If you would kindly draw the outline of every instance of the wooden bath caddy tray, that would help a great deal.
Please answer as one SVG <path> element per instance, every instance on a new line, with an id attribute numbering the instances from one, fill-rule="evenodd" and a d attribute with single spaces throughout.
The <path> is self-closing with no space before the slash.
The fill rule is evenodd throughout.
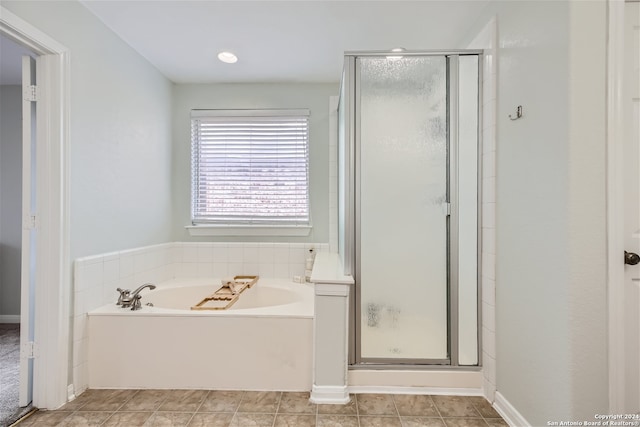
<path id="1" fill-rule="evenodd" d="M 203 299 L 197 304 L 191 307 L 191 310 L 223 310 L 232 306 L 239 298 L 242 292 L 247 289 L 252 287 L 258 280 L 260 276 L 235 276 L 233 279 L 225 282 L 223 280 L 223 285 L 211 295 Z"/>

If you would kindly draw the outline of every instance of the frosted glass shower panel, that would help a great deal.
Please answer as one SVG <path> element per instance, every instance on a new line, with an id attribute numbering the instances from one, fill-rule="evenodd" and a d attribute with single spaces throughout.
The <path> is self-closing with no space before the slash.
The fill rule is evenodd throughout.
<path id="1" fill-rule="evenodd" d="M 362 359 L 400 359 L 441 360 L 447 358 L 447 241 L 447 97 L 446 60 L 443 55 L 392 60 L 382 57 L 358 57 L 357 84 L 359 120 L 357 150 L 359 177 L 359 259 L 361 355 Z"/>

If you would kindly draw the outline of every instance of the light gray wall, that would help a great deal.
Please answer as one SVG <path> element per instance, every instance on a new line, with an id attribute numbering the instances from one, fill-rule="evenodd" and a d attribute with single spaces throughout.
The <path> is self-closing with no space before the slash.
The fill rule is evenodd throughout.
<path id="1" fill-rule="evenodd" d="M 259 84 L 182 84 L 173 86 L 173 136 L 174 140 L 173 155 L 173 241 L 203 240 L 208 241 L 266 241 L 329 242 L 329 97 L 338 95 L 339 83 L 299 84 Z M 264 108 L 308 108 L 310 112 L 310 199 L 313 230 L 308 237 L 218 237 L 196 238 L 190 236 L 183 226 L 190 225 L 190 179 L 191 175 L 190 162 L 190 110 L 195 109 L 261 109 Z"/>
<path id="2" fill-rule="evenodd" d="M 71 75 L 70 113 L 71 253 L 72 258 L 170 241 L 171 228 L 171 83 L 152 66 L 78 2 L 64 1 L 2 1 L 3 6 L 70 49 Z"/>
<path id="3" fill-rule="evenodd" d="M 569 77 L 569 197 L 569 239 L 570 285 L 568 290 L 570 334 L 569 338 L 572 411 L 575 420 L 591 420 L 595 413 L 608 413 L 608 318 L 607 301 L 606 142 L 606 97 L 607 75 L 606 71 L 608 27 L 607 22 L 607 5 L 605 1 L 570 2 Z"/>
<path id="4" fill-rule="evenodd" d="M 463 46 L 495 15 L 498 24 L 497 205 L 496 335 L 497 357 L 497 390 L 533 425 L 545 425 L 548 420 L 592 420 L 595 413 L 608 413 L 606 281 L 605 196 L 605 115 L 606 5 L 604 1 L 582 2 L 492 1 Z M 515 123 L 508 119 L 518 105 L 523 105 L 524 117 Z"/>
<path id="5" fill-rule="evenodd" d="M 0 90 L 0 317 L 20 315 L 21 276 L 21 244 L 22 228 L 21 221 L 22 199 L 22 115 L 21 86 L 11 85 L 1 85 Z"/>

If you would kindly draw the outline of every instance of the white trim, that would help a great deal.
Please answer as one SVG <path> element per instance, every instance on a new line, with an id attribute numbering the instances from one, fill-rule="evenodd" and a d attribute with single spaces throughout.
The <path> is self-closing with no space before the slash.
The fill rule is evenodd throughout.
<path id="1" fill-rule="evenodd" d="M 466 48 L 484 48 L 482 80 L 483 92 L 482 120 L 481 157 L 481 203 L 482 208 L 481 223 L 480 256 L 482 260 L 490 263 L 489 268 L 495 270 L 495 249 L 489 253 L 481 242 L 486 239 L 495 239 L 496 227 L 496 204 L 495 187 L 496 173 L 495 169 L 496 161 L 496 147 L 495 132 L 486 131 L 496 127 L 496 94 L 495 89 L 498 85 L 497 78 L 497 18 L 494 14 Z M 495 280 L 483 274 L 481 264 L 479 279 L 480 288 L 478 296 L 481 308 L 479 319 L 479 331 L 483 331 L 483 320 L 489 318 L 495 318 Z M 496 360 L 496 349 L 494 344 L 496 340 L 484 340 L 481 333 L 479 338 L 481 346 L 480 361 L 485 376 L 483 388 L 487 400 L 494 401 L 496 378 L 495 369 L 487 370 L 486 365 L 487 357 L 492 358 L 495 366 Z M 491 159 L 493 166 L 490 170 L 484 161 L 485 157 Z M 485 328 L 484 333 L 495 335 L 493 329 Z M 491 209 L 483 208 L 494 207 Z"/>
<path id="2" fill-rule="evenodd" d="M 20 322 L 20 315 L 0 315 L 0 323 L 4 323 L 19 324 Z"/>
<path id="3" fill-rule="evenodd" d="M 510 426 L 519 427 L 528 427 L 532 426 L 515 408 L 500 392 L 496 392 L 495 399 L 493 406 L 495 409 Z"/>
<path id="4" fill-rule="evenodd" d="M 310 109 L 260 109 L 256 110 L 246 109 L 191 109 L 191 118 L 214 117 L 277 117 L 300 116 L 310 116 Z"/>
<path id="5" fill-rule="evenodd" d="M 315 283 L 314 287 L 316 296 L 330 296 L 343 297 L 345 298 L 349 296 L 350 284 L 332 283 Z"/>
<path id="6" fill-rule="evenodd" d="M 349 275 L 344 275 L 344 270 L 341 258 L 339 254 L 334 252 L 318 253 L 316 256 L 310 280 L 314 283 L 330 284 L 335 285 L 335 284 L 352 285 L 355 283 L 353 277 Z"/>
<path id="7" fill-rule="evenodd" d="M 349 391 L 348 386 L 320 386 L 313 384 L 309 402 L 317 404 L 346 404 L 350 402 Z"/>
<path id="8" fill-rule="evenodd" d="M 394 389 L 437 390 L 448 391 L 457 390 L 466 393 L 482 393 L 483 375 L 480 370 L 453 370 L 447 369 L 404 370 L 384 369 L 352 369 L 348 371 L 348 383 L 351 389 L 357 388 L 362 389 L 370 388 L 375 390 Z"/>
<path id="9" fill-rule="evenodd" d="M 34 321 L 35 339 L 40 349 L 40 356 L 34 361 L 33 406 L 45 409 L 55 409 L 67 401 L 67 385 L 69 366 L 70 304 L 69 208 L 68 149 L 69 133 L 69 58 L 67 49 L 44 33 L 6 9 L 0 6 L 0 33 L 27 47 L 39 56 L 41 66 L 39 73 L 42 78 L 38 84 L 40 88 L 37 151 L 41 159 L 38 163 L 39 170 L 37 202 L 40 221 L 37 254 L 38 260 L 35 297 L 38 302 Z M 37 285 L 47 282 L 47 286 Z"/>
<path id="10" fill-rule="evenodd" d="M 338 145 L 338 116 L 339 96 L 330 96 L 329 99 L 329 201 L 328 205 L 329 219 L 329 251 L 337 254 L 339 250 L 338 211 L 338 153 L 337 149 Z"/>
<path id="11" fill-rule="evenodd" d="M 349 393 L 362 394 L 399 394 L 422 395 L 445 395 L 468 396 L 484 396 L 482 388 L 455 388 L 433 387 L 421 387 L 373 386 L 349 386 Z"/>
<path id="12" fill-rule="evenodd" d="M 348 305 L 349 291 L 349 285 L 315 283 L 313 337 L 313 383 L 310 401 L 315 403 L 336 404 L 344 404 L 349 402 L 348 381 L 348 319 L 349 309 Z M 319 302 L 331 302 L 331 310 Z M 316 257 L 316 263 L 319 259 L 319 253 Z M 318 293 L 318 287 L 324 292 Z M 331 385 L 317 385 L 322 383 Z"/>
<path id="13" fill-rule="evenodd" d="M 624 266 L 621 261 L 624 248 L 624 223 L 623 219 L 624 205 L 623 183 L 624 179 L 622 172 L 624 127 L 623 128 L 622 94 L 624 59 L 624 11 L 625 7 L 624 0 L 608 0 L 607 104 L 607 231 L 608 271 L 607 275 L 609 324 L 608 336 L 609 362 L 609 413 L 623 413 L 625 391 L 624 352 L 624 290 L 621 285 L 624 281 Z"/>
<path id="14" fill-rule="evenodd" d="M 191 236 L 308 236 L 312 230 L 312 226 L 261 226 L 248 226 L 226 225 L 190 225 L 185 227 Z"/>
<path id="15" fill-rule="evenodd" d="M 32 102 L 23 95 L 21 102 L 22 106 L 22 133 L 21 137 L 22 149 L 22 186 L 21 190 L 23 223 L 21 241 L 20 312 L 21 316 L 20 343 L 21 353 L 28 353 L 30 346 L 26 344 L 34 341 L 32 334 L 35 311 L 32 312 L 32 302 L 35 297 L 32 293 L 31 285 L 34 281 L 35 277 L 32 266 L 33 260 L 31 255 L 37 246 L 34 241 L 37 236 L 36 229 L 38 221 L 36 216 L 35 205 L 32 207 L 32 178 L 34 174 L 33 163 L 37 151 L 32 146 L 37 134 L 33 129 L 37 123 L 36 116 L 37 96 Z M 27 354 L 21 354 L 19 364 L 19 392 L 18 405 L 22 407 L 27 406 L 32 400 L 33 369 L 34 361 L 29 358 Z M 35 85 L 37 78 L 37 61 L 30 56 L 22 55 L 22 86 L 23 92 L 27 86 Z"/>
<path id="16" fill-rule="evenodd" d="M 69 402 L 75 400 L 76 396 L 75 393 L 75 389 L 74 384 L 69 384 L 67 388 L 67 401 Z"/>
<path id="17" fill-rule="evenodd" d="M 4 35 L 32 51 L 40 55 L 61 53 L 67 51 L 66 47 L 60 44 L 56 41 L 52 39 L 46 34 L 17 16 L 0 5 L 0 32 Z"/>

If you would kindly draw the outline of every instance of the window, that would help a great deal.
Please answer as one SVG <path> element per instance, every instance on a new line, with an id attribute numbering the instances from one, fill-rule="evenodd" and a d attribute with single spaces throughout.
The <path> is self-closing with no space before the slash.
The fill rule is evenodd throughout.
<path id="1" fill-rule="evenodd" d="M 192 135 L 192 225 L 262 227 L 310 227 L 309 203 L 309 164 L 308 147 L 309 135 L 308 110 L 193 110 L 191 115 Z"/>

